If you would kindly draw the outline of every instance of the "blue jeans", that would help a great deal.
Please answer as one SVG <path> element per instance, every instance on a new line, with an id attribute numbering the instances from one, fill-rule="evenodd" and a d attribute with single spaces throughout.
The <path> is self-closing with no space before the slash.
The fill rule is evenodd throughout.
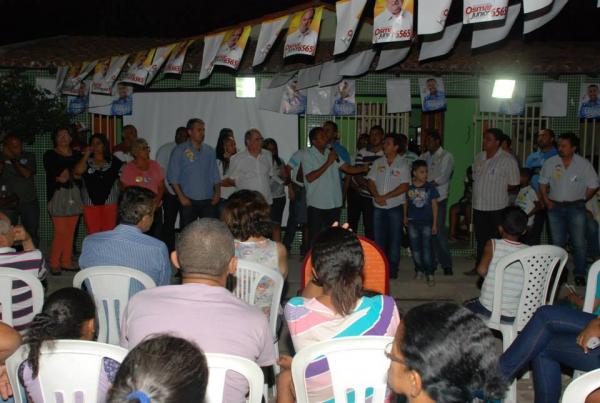
<path id="1" fill-rule="evenodd" d="M 586 211 L 584 202 L 576 202 L 568 204 L 556 204 L 552 209 L 548 210 L 548 220 L 552 236 L 553 244 L 561 247 L 565 247 L 567 240 L 567 233 L 572 246 L 572 252 L 575 266 L 574 273 L 576 277 L 586 277 L 586 218 Z"/>
<path id="2" fill-rule="evenodd" d="M 212 205 L 210 198 L 206 200 L 191 200 L 192 206 L 181 206 L 180 213 L 180 227 L 182 230 L 190 223 L 194 221 L 199 218 L 217 218 L 217 206 Z"/>
<path id="3" fill-rule="evenodd" d="M 449 269 L 453 266 L 447 238 L 445 225 L 446 219 L 447 198 L 445 200 L 438 202 L 438 214 L 437 218 L 438 228 L 438 233 L 433 238 L 433 249 L 435 253 L 435 257 L 443 269 Z M 433 263 L 434 271 L 438 263 Z"/>
<path id="4" fill-rule="evenodd" d="M 432 251 L 432 223 L 421 221 L 409 221 L 408 230 L 412 255 L 415 267 L 415 271 L 419 272 L 419 271 L 423 272 L 427 275 L 433 275 L 434 269 Z"/>
<path id="5" fill-rule="evenodd" d="M 394 277 L 397 276 L 402 244 L 403 216 L 403 204 L 397 207 L 386 209 L 375 207 L 373 212 L 374 224 L 374 230 L 375 242 L 380 246 L 387 256 L 390 266 L 390 276 Z"/>
<path id="6" fill-rule="evenodd" d="M 594 319 L 595 315 L 565 307 L 545 305 L 539 308 L 506 352 L 501 356 L 500 367 L 502 374 L 511 381 L 527 364 L 531 363 L 533 372 L 533 378 L 536 403 L 551 403 L 558 402 L 561 394 L 561 365 L 578 370 L 589 371 L 600 367 L 600 347 L 585 354 L 582 348 L 576 344 L 576 338 L 589 322 Z"/>

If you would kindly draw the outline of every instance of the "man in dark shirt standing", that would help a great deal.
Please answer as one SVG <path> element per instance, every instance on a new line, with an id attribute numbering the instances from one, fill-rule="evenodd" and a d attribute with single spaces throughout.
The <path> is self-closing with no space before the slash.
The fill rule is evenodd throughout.
<path id="1" fill-rule="evenodd" d="M 35 245 L 39 245 L 39 236 L 38 232 L 39 224 L 39 205 L 36 192 L 34 179 L 36 171 L 36 162 L 34 154 L 23 151 L 23 147 L 22 140 L 16 135 L 10 134 L 4 137 L 2 152 L 0 156 L 0 181 L 2 185 L 6 186 L 6 195 L 0 196 L 16 196 L 16 206 L 13 208 L 1 206 L 0 208 L 10 217 L 13 224 L 17 224 L 19 217 L 23 226 L 30 235 Z"/>

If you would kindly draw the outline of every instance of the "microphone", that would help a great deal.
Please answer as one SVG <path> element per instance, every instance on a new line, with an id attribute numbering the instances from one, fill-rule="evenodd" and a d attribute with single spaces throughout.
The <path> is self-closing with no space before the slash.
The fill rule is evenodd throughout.
<path id="1" fill-rule="evenodd" d="M 333 146 L 330 146 L 330 152 L 335 152 L 335 150 Z M 338 162 L 339 164 L 340 160 L 338 155 L 336 158 L 336 162 Z"/>

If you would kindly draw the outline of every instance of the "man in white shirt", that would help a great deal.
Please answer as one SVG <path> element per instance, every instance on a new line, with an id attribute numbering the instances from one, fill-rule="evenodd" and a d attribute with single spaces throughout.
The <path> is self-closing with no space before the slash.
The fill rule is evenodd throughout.
<path id="1" fill-rule="evenodd" d="M 238 46 L 238 42 L 243 34 L 243 29 L 241 27 L 233 31 L 227 42 L 222 44 L 215 58 L 215 65 L 224 65 L 232 68 L 237 69 L 238 66 L 243 54 L 243 49 Z"/>
<path id="2" fill-rule="evenodd" d="M 170 252 L 174 250 L 175 244 L 175 232 L 174 228 L 180 205 L 177 195 L 165 177 L 165 185 L 166 191 L 163 196 L 163 224 L 161 234 L 161 239 L 167 246 Z M 172 152 L 176 146 L 188 140 L 188 135 L 187 130 L 184 126 L 177 128 L 175 135 L 175 141 L 166 143 L 161 146 L 157 152 L 155 159 L 166 173 L 168 168 L 170 157 Z"/>
<path id="3" fill-rule="evenodd" d="M 289 35 L 286 41 L 286 45 L 303 45 L 300 47 L 309 46 L 315 46 L 317 41 L 317 32 L 311 30 L 311 26 L 315 13 L 314 8 L 308 8 L 304 13 L 301 18 L 300 23 L 296 31 Z"/>
<path id="4" fill-rule="evenodd" d="M 439 194 L 438 203 L 438 215 L 437 219 L 438 227 L 438 232 L 433 238 L 433 246 L 435 257 L 438 261 L 443 269 L 445 275 L 452 275 L 452 260 L 449 249 L 447 237 L 445 229 L 447 203 L 449 192 L 449 188 L 454 166 L 454 160 L 452 154 L 445 150 L 441 146 L 441 137 L 438 131 L 434 129 L 429 129 L 427 133 L 427 138 L 426 143 L 428 151 L 422 154 L 419 158 L 427 162 L 428 168 L 428 179 L 437 189 Z"/>
<path id="5" fill-rule="evenodd" d="M 270 186 L 271 177 L 276 177 L 273 170 L 273 162 L 271 152 L 262 148 L 263 137 L 258 129 L 250 129 L 245 134 L 244 138 L 246 150 L 240 152 L 231 157 L 227 181 L 231 186 L 235 186 L 239 190 L 244 189 L 257 191 L 263 195 L 269 205 L 273 204 Z"/>
<path id="6" fill-rule="evenodd" d="M 403 10 L 403 0 L 386 0 L 386 9 L 374 18 L 374 36 L 375 42 L 386 42 L 402 40 L 409 40 L 413 34 L 411 32 L 413 23 L 413 14 L 407 10 Z"/>
<path id="7" fill-rule="evenodd" d="M 484 151 L 476 155 L 473 165 L 473 196 L 472 203 L 474 230 L 477 243 L 477 255 L 475 267 L 479 265 L 486 243 L 490 239 L 499 237 L 498 230 L 501 211 L 509 205 L 509 192 L 517 189 L 520 182 L 520 176 L 518 164 L 514 157 L 501 149 L 500 144 L 504 134 L 501 129 L 492 128 L 485 130 L 482 143 Z M 475 268 L 463 274 L 470 275 L 478 275 Z"/>
<path id="8" fill-rule="evenodd" d="M 546 160 L 543 165 L 539 180 L 541 197 L 547 209 L 553 245 L 564 247 L 567 241 L 567 233 L 571 243 L 573 256 L 575 265 L 574 274 L 576 284 L 584 286 L 586 281 L 586 240 L 585 236 L 586 222 L 586 212 L 585 203 L 594 196 L 598 189 L 598 175 L 589 161 L 575 153 L 579 146 L 579 140 L 574 133 L 565 133 L 559 136 L 558 147 L 558 154 Z"/>

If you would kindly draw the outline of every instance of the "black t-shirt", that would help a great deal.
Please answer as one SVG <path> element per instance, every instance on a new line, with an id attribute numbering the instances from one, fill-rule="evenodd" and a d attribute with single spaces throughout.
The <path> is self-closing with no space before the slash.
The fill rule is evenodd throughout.
<path id="1" fill-rule="evenodd" d="M 67 187 L 71 186 L 71 181 L 63 184 L 55 180 L 66 169 L 68 170 L 72 179 L 73 169 L 77 163 L 81 160 L 82 154 L 77 151 L 73 151 L 71 156 L 64 156 L 57 153 L 54 149 L 46 151 L 44 155 L 43 160 L 46 173 L 46 178 L 47 200 L 51 200 L 56 190 L 62 187 Z"/>

